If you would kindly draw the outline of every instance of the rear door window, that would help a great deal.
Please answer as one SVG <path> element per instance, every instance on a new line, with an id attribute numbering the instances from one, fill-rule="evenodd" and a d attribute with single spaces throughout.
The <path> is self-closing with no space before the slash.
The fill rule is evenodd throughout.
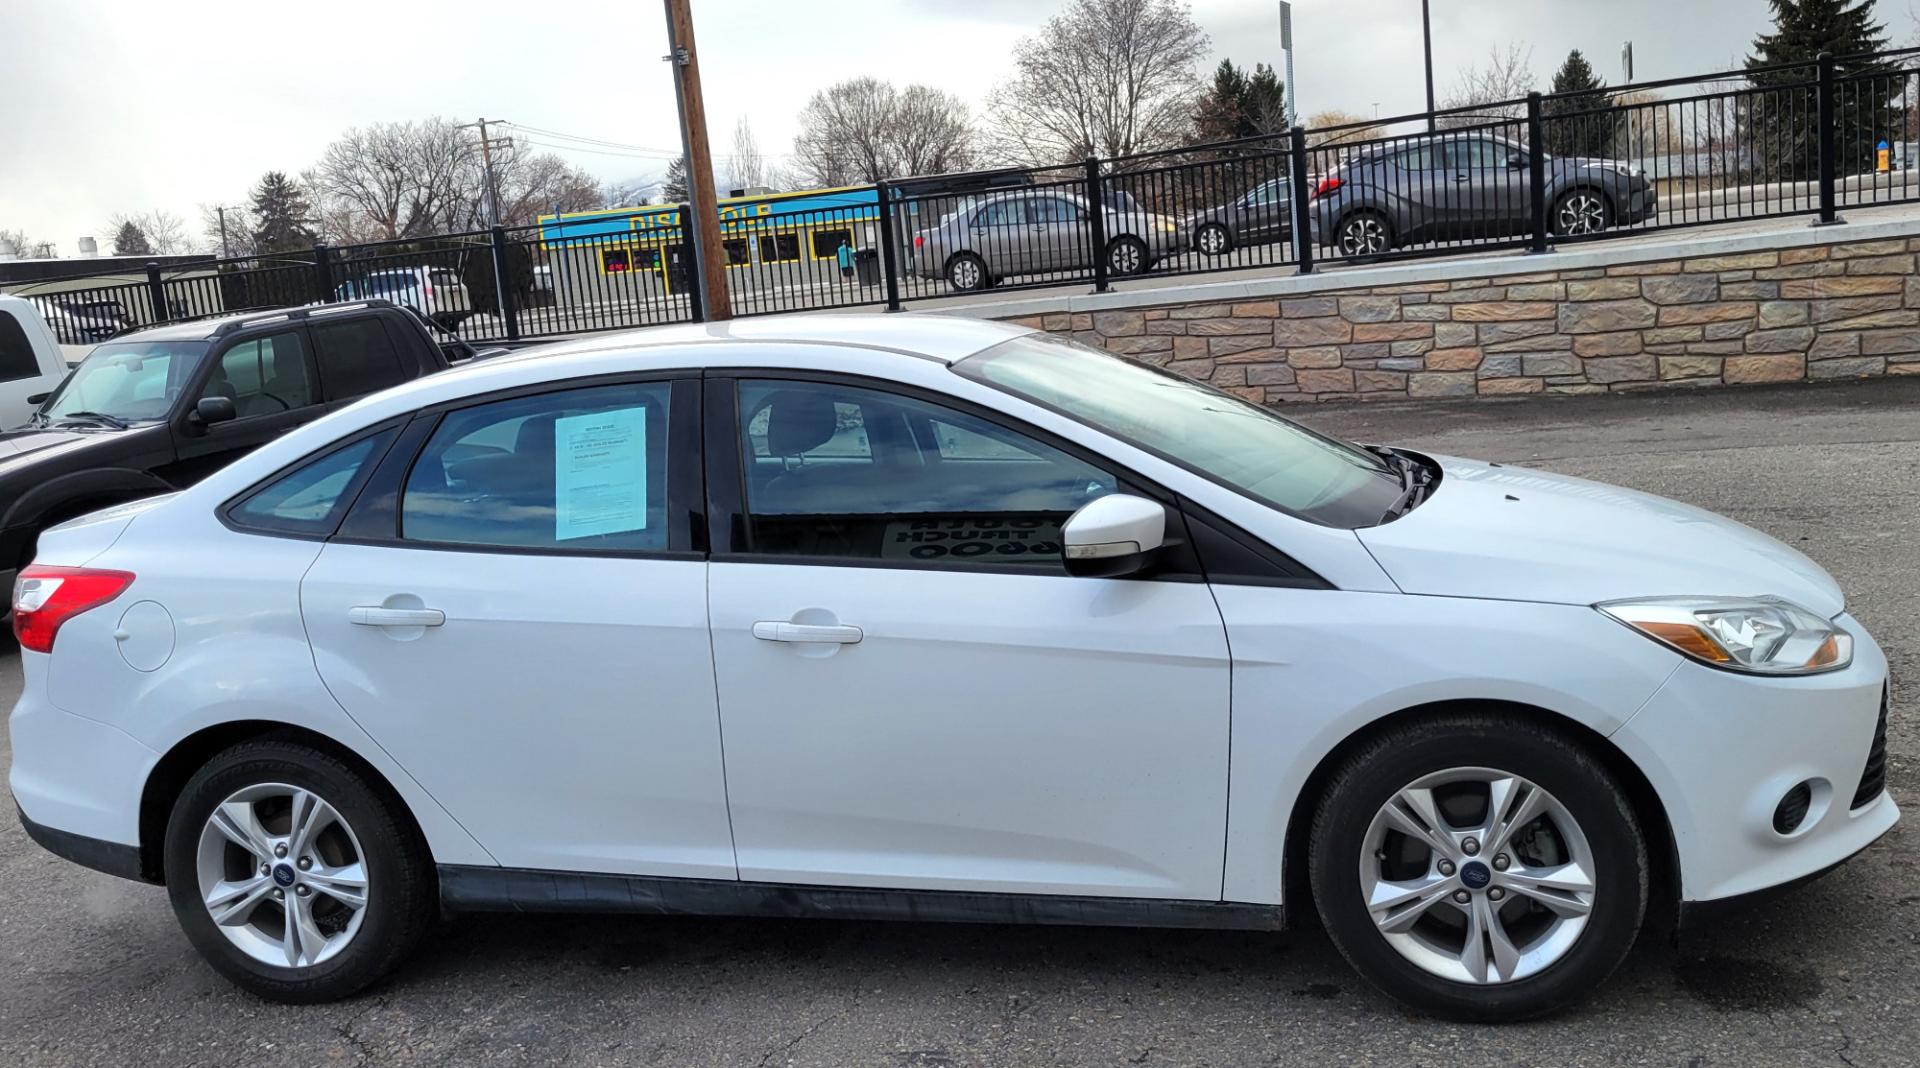
<path id="1" fill-rule="evenodd" d="M 401 502 L 402 541 L 480 547 L 628 552 L 666 549 L 669 382 L 645 382 L 564 391 L 507 399 L 446 414 L 409 473 Z"/>
<path id="2" fill-rule="evenodd" d="M 36 356 L 30 341 L 18 319 L 9 311 L 0 310 L 0 383 L 35 378 L 39 372 Z"/>
<path id="3" fill-rule="evenodd" d="M 310 329 L 328 402 L 353 398 L 393 386 L 408 379 L 401 357 L 382 323 L 374 316 L 332 322 L 316 319 Z"/>

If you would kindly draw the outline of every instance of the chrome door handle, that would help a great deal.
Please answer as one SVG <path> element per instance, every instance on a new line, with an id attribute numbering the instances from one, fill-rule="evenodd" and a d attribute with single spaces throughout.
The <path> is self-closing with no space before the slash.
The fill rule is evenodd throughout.
<path id="1" fill-rule="evenodd" d="M 445 623 L 445 612 L 433 609 L 405 609 L 376 606 L 356 606 L 349 609 L 348 621 L 357 625 L 384 627 L 438 627 Z"/>
<path id="2" fill-rule="evenodd" d="M 844 644 L 854 644 L 862 641 L 863 633 L 858 626 L 801 624 L 784 621 L 758 621 L 751 626 L 753 636 L 762 640 L 781 642 L 810 642 Z"/>

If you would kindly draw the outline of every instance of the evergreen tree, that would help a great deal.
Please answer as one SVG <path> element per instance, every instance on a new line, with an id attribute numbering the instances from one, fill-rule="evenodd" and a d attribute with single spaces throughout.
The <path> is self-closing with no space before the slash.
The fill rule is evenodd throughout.
<path id="1" fill-rule="evenodd" d="M 1613 151 L 1620 117 L 1603 80 L 1599 78 L 1580 51 L 1574 49 L 1553 77 L 1550 92 L 1552 96 L 1543 104 L 1543 136 L 1548 152 L 1558 156 L 1584 157 L 1607 156 Z"/>
<path id="2" fill-rule="evenodd" d="M 115 256 L 147 256 L 153 254 L 153 249 L 145 233 L 130 219 L 121 224 L 113 240 L 114 252 Z"/>
<path id="3" fill-rule="evenodd" d="M 263 176 L 252 192 L 250 211 L 254 226 L 252 235 L 256 252 L 262 254 L 290 252 L 309 248 L 318 240 L 312 224 L 312 212 L 303 192 L 284 172 L 270 171 Z"/>
<path id="4" fill-rule="evenodd" d="M 1755 171 L 1771 179 L 1804 180 L 1817 175 L 1817 148 L 1810 119 L 1817 113 L 1813 71 L 1805 66 L 1771 72 L 1763 69 L 1784 64 L 1811 64 L 1823 51 L 1841 57 L 1884 51 L 1888 43 L 1884 25 L 1872 19 L 1875 0 L 1770 0 L 1775 32 L 1758 36 L 1746 63 L 1750 83 L 1773 91 L 1748 98 L 1735 113 Z M 1836 166 L 1841 175 L 1873 169 L 1877 144 L 1894 126 L 1896 111 L 1888 103 L 1904 86 L 1883 61 L 1868 59 L 1841 59 L 1835 66 Z"/>
<path id="5" fill-rule="evenodd" d="M 1224 58 L 1215 70 L 1212 83 L 1195 104 L 1194 117 L 1195 138 L 1204 143 L 1280 133 L 1286 129 L 1284 87 L 1272 67 L 1257 63 L 1251 74 Z"/>
<path id="6" fill-rule="evenodd" d="M 690 199 L 687 162 L 685 157 L 677 157 L 669 164 L 661 186 L 661 195 L 665 203 L 687 203 Z"/>

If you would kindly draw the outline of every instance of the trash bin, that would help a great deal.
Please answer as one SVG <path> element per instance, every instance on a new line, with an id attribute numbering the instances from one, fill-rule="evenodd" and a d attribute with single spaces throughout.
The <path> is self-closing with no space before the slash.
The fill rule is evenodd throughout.
<path id="1" fill-rule="evenodd" d="M 880 280 L 879 258 L 877 250 L 869 248 L 855 250 L 854 259 L 858 282 L 865 287 L 879 284 Z"/>

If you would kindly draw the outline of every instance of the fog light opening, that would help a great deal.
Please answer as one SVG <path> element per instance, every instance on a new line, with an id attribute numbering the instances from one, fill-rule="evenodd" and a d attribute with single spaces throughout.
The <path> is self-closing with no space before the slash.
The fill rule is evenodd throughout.
<path id="1" fill-rule="evenodd" d="M 1813 800 L 1813 785 L 1811 781 L 1802 781 L 1787 791 L 1775 808 L 1772 819 L 1773 831 L 1783 836 L 1790 836 L 1800 829 L 1806 822 Z"/>

